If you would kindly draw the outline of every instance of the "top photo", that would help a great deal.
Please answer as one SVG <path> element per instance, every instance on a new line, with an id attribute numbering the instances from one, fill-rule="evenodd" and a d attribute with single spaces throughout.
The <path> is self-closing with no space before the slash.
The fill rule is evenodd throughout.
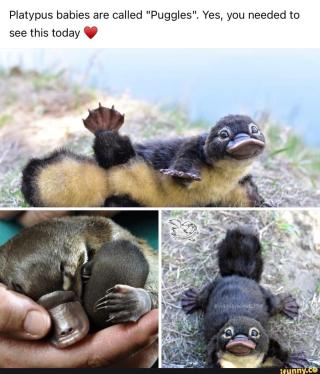
<path id="1" fill-rule="evenodd" d="M 318 129 L 320 86 L 320 49 L 33 49 L 1 49 L 0 57 L 0 207 L 254 207 L 320 207 L 320 133 Z"/>

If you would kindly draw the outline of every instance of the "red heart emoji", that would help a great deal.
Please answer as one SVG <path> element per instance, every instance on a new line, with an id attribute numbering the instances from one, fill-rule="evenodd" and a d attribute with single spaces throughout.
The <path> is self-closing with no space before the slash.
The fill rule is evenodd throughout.
<path id="1" fill-rule="evenodd" d="M 98 30 L 96 26 L 91 27 L 87 26 L 84 28 L 84 32 L 87 36 L 87 37 L 91 39 L 97 34 Z"/>

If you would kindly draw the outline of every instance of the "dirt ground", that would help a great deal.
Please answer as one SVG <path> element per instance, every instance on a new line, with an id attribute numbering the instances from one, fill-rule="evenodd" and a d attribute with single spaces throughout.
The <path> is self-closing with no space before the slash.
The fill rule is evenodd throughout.
<path id="1" fill-rule="evenodd" d="M 119 96 L 112 95 L 73 85 L 67 82 L 63 76 L 51 77 L 44 77 L 40 74 L 33 72 L 23 74 L 19 72 L 0 78 L 0 207 L 10 207 L 27 206 L 20 192 L 21 170 L 30 158 L 44 155 L 58 148 L 65 147 L 81 154 L 92 155 L 93 135 L 83 126 L 82 119 L 87 117 L 89 109 L 97 108 L 99 102 L 106 106 L 114 105 L 116 109 L 126 114 L 125 132 L 135 141 L 160 136 L 165 133 L 169 136 L 174 136 L 177 129 L 171 122 L 171 114 L 162 112 L 160 108 L 154 105 L 136 100 L 125 93 Z"/>
<path id="2" fill-rule="evenodd" d="M 163 212 L 162 226 L 162 367 L 204 367 L 206 360 L 205 347 L 203 337 L 201 312 L 186 316 L 180 306 L 181 293 L 191 286 L 198 288 L 214 278 L 218 273 L 216 250 L 216 245 L 224 236 L 227 228 L 232 224 L 249 223 L 258 228 L 263 246 L 264 267 L 262 285 L 275 293 L 290 292 L 296 297 L 301 310 L 298 319 L 290 320 L 281 315 L 273 317 L 271 323 L 272 336 L 277 339 L 292 352 L 304 350 L 309 358 L 313 359 L 314 365 L 320 365 L 320 212 L 292 210 L 262 211 L 234 210 L 214 211 L 204 210 L 182 211 L 174 210 Z M 171 220 L 192 221 L 198 227 L 195 241 L 180 239 L 173 235 Z"/>
<path id="3" fill-rule="evenodd" d="M 87 115 L 87 109 L 97 107 L 99 101 L 106 106 L 115 105 L 116 109 L 126 114 L 126 120 L 121 132 L 131 136 L 135 142 L 148 139 L 198 134 L 208 130 L 213 123 L 190 122 L 185 111 L 178 108 L 164 109 L 157 105 L 137 100 L 126 93 L 116 96 L 108 92 L 100 92 L 86 88 L 85 83 L 72 84 L 62 75 L 46 75 L 35 72 L 24 73 L 17 69 L 0 76 L 0 207 L 27 206 L 20 192 L 21 170 L 31 157 L 44 155 L 60 147 L 66 147 L 81 154 L 92 155 L 91 145 L 93 141 L 93 135 L 83 127 L 82 121 Z M 287 129 L 279 127 L 271 133 L 270 120 L 261 120 L 262 128 L 280 141 L 276 146 L 269 135 L 266 151 L 255 165 L 252 172 L 261 194 L 271 206 L 320 206 L 320 172 L 312 176 L 304 171 L 308 162 L 304 149 L 301 153 L 302 160 L 295 154 L 294 159 L 283 156 L 286 149 Z"/>

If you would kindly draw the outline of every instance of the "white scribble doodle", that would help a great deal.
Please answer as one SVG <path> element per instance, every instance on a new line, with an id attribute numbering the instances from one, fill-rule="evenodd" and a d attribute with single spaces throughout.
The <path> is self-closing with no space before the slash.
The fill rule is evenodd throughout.
<path id="1" fill-rule="evenodd" d="M 170 233 L 172 238 L 176 239 L 193 241 L 197 240 L 194 238 L 197 236 L 198 232 L 197 226 L 192 222 L 190 221 L 185 221 L 183 222 L 179 219 L 171 219 L 167 222 L 169 222 L 172 227 L 171 226 L 171 231 Z"/>

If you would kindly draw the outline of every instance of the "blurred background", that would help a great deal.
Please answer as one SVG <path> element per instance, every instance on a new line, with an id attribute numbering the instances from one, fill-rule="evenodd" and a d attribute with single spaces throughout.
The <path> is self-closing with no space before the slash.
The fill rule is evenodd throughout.
<path id="1" fill-rule="evenodd" d="M 1 49 L 0 57 L 0 207 L 26 206 L 20 191 L 21 170 L 31 157 L 39 157 L 59 147 L 66 147 L 81 154 L 92 155 L 91 143 L 94 137 L 83 127 L 82 118 L 86 117 L 88 108 L 96 108 L 99 102 L 106 106 L 115 105 L 116 109 L 126 114 L 126 121 L 121 131 L 136 141 L 180 135 L 192 135 L 207 131 L 222 116 L 234 113 L 248 114 L 256 120 L 262 128 L 267 138 L 267 149 L 253 172 L 262 195 L 274 206 L 319 206 L 320 196 L 320 133 L 317 129 L 318 123 L 318 102 L 320 95 L 320 50 L 313 49 L 74 49 Z"/>
<path id="2" fill-rule="evenodd" d="M 308 144 L 320 146 L 320 133 L 316 131 L 319 123 L 318 102 L 320 95 L 320 49 L 135 49 L 85 49 L 77 50 L 36 49 L 12 50 L 1 50 L 0 59 L 0 66 L 4 69 L 18 66 L 23 69 L 50 72 L 68 71 L 70 78 L 75 82 L 83 81 L 89 87 L 111 91 L 116 94 L 126 91 L 136 98 L 166 105 L 180 105 L 186 109 L 191 120 L 203 119 L 212 123 L 226 114 L 242 112 L 250 113 L 254 116 L 264 111 L 269 112 L 276 119 L 295 128 Z"/>

